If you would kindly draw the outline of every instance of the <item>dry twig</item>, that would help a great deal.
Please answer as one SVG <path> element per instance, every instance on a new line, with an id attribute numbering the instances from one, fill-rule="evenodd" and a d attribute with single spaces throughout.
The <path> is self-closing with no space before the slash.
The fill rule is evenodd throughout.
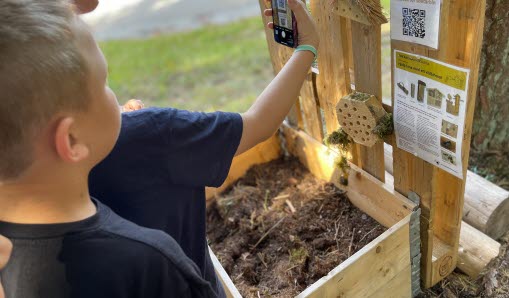
<path id="1" fill-rule="evenodd" d="M 352 235 L 352 236 L 349 247 L 348 258 L 351 256 L 351 252 L 353 244 L 353 242 L 355 234 L 355 228 L 353 228 Z"/>
<path id="2" fill-rule="evenodd" d="M 263 235 L 262 236 L 258 241 L 252 248 L 251 250 L 253 250 L 269 235 L 278 225 L 282 223 L 282 221 L 286 218 L 284 217 L 283 217 Z"/>

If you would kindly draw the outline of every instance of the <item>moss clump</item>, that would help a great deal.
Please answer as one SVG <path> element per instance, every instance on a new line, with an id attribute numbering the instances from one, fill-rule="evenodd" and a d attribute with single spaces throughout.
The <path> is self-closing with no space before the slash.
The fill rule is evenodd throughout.
<path id="1" fill-rule="evenodd" d="M 373 130 L 373 134 L 374 133 L 379 136 L 382 140 L 387 136 L 393 134 L 394 129 L 393 118 L 393 114 L 391 113 L 387 113 L 379 120 L 377 125 L 376 126 Z"/>
<path id="2" fill-rule="evenodd" d="M 355 92 L 350 95 L 351 99 L 358 101 L 366 101 L 370 99 L 372 95 L 365 93 L 359 92 Z"/>
<path id="3" fill-rule="evenodd" d="M 342 150 L 347 150 L 349 145 L 353 142 L 352 141 L 348 134 L 341 128 L 339 130 L 335 131 L 328 136 L 325 141 L 325 144 L 328 146 L 333 145 L 337 146 Z"/>
<path id="4" fill-rule="evenodd" d="M 298 248 L 292 249 L 289 251 L 289 262 L 292 264 L 302 264 L 305 262 L 309 255 L 309 253 L 306 248 L 302 247 Z"/>
<path id="5" fill-rule="evenodd" d="M 347 158 L 345 156 L 341 156 L 335 161 L 336 167 L 340 169 L 341 170 L 340 181 L 341 184 L 347 186 L 348 184 L 349 171 L 348 171 L 350 168 Z"/>

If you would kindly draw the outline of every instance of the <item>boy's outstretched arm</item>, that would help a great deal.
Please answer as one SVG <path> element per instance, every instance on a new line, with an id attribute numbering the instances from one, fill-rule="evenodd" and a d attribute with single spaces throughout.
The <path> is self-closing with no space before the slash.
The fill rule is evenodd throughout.
<path id="1" fill-rule="evenodd" d="M 314 59 L 314 54 L 309 51 L 300 51 L 294 53 L 288 62 L 257 99 L 247 112 L 242 114 L 243 122 L 243 131 L 240 143 L 236 153 L 238 155 L 248 150 L 263 141 L 269 138 L 279 127 L 288 113 L 298 96 L 303 83 L 312 63 Z M 297 0 L 288 0 L 289 6 L 294 13 L 297 20 L 299 31 L 299 45 L 311 45 L 317 49 L 319 42 L 318 34 L 315 23 L 307 10 L 304 2 Z M 268 9 L 264 11 L 266 16 L 272 16 L 272 9 Z M 273 23 L 269 22 L 268 27 L 273 29 Z"/>

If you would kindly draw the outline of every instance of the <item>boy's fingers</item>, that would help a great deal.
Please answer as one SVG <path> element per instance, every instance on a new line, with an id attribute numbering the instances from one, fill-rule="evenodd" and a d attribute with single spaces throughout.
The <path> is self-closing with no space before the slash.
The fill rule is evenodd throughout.
<path id="1" fill-rule="evenodd" d="M 273 14 L 273 10 L 271 9 L 265 9 L 264 11 L 264 15 L 267 16 L 272 16 Z"/>
<path id="2" fill-rule="evenodd" d="M 88 13 L 92 11 L 98 6 L 99 2 L 98 0 L 74 0 L 70 2 L 72 2 L 76 5 L 79 14 L 84 14 Z"/>
<path id="3" fill-rule="evenodd" d="M 299 19 L 302 20 L 306 17 L 306 8 L 304 2 L 303 2 L 299 0 L 288 0 L 288 5 L 295 15 L 298 21 Z"/>
<path id="4" fill-rule="evenodd" d="M 274 29 L 274 25 L 273 22 L 269 22 L 267 25 L 268 28 L 270 29 Z"/>

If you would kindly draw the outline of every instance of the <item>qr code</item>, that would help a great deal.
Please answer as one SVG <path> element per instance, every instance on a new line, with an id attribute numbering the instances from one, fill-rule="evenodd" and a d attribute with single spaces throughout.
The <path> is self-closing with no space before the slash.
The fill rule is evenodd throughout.
<path id="1" fill-rule="evenodd" d="M 426 14 L 425 10 L 403 8 L 403 35 L 421 38 L 423 38 L 426 36 L 425 25 L 426 18 Z"/>
<path id="2" fill-rule="evenodd" d="M 280 26 L 285 27 L 287 27 L 287 21 L 286 17 L 280 17 Z"/>
<path id="3" fill-rule="evenodd" d="M 278 9 L 282 10 L 286 10 L 286 0 L 277 0 L 277 3 Z"/>

